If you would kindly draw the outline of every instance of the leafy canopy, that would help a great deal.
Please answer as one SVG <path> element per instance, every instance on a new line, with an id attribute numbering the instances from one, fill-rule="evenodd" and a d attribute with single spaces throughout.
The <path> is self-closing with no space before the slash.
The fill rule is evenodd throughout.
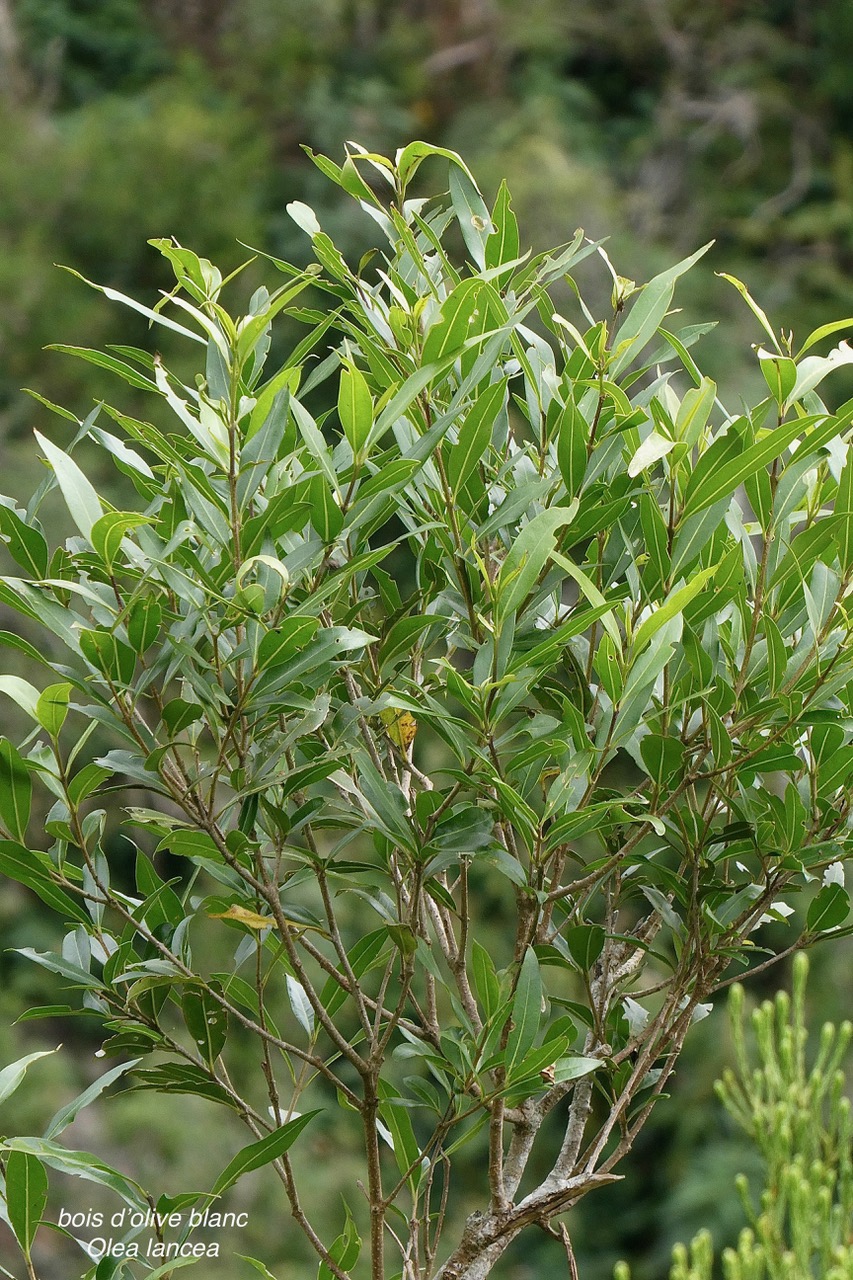
<path id="1" fill-rule="evenodd" d="M 196 1202 L 206 1204 L 248 1171 L 269 1164 L 325 1277 L 405 1275 L 480 1280 L 519 1232 L 539 1223 L 572 1247 L 553 1219 L 613 1173 L 665 1085 L 688 1027 L 732 968 L 764 955 L 767 923 L 787 924 L 786 949 L 847 931 L 853 663 L 847 602 L 853 578 L 853 403 L 831 412 L 816 389 L 850 352 L 814 353 L 844 325 L 827 324 L 794 350 L 739 284 L 767 344 L 757 352 L 769 394 L 737 413 L 693 358 L 706 324 L 678 328 L 673 290 L 704 249 L 638 288 L 582 233 L 549 254 L 526 253 L 505 185 L 490 209 L 458 155 L 415 142 L 390 159 L 351 147 L 343 164 L 312 158 L 375 222 L 383 247 L 352 268 L 305 204 L 288 206 L 317 260 L 304 269 L 271 259 L 284 282 L 256 292 L 242 317 L 225 309 L 230 286 L 212 264 L 168 239 L 152 242 L 174 268 L 175 290 L 152 309 L 105 286 L 101 292 L 182 336 L 200 371 L 186 384 L 146 349 L 68 350 L 152 396 L 153 424 L 103 405 L 82 422 L 63 408 L 61 441 L 36 433 L 47 476 L 25 510 L 2 498 L 0 530 L 19 572 L 0 579 L 0 600 L 22 617 L 20 632 L 0 635 L 32 668 L 0 679 L 30 727 L 20 743 L 0 742 L 0 872 L 32 889 L 69 928 L 57 951 L 23 953 L 70 984 L 104 1025 L 104 1053 L 130 1056 L 71 1106 L 79 1109 L 120 1076 L 134 1088 L 198 1095 L 241 1116 L 252 1139 Z M 336 1241 L 321 1239 L 287 1152 L 339 1107 L 338 1132 L 361 1134 L 367 1207 L 354 1196 Z M 5 1140 L 7 1189 L 26 1181 L 41 1205 L 45 1167 L 92 1178 L 138 1205 L 137 1183 L 56 1141 L 68 1113 L 38 1137 Z M 480 1210 L 463 1227 L 448 1210 L 464 1143 L 481 1143 Z M 115 882 L 105 834 L 115 796 L 135 855 L 135 890 Z M 612 280 L 611 311 L 597 321 L 573 281 L 577 264 L 595 255 Z M 118 511 L 92 482 L 91 447 L 105 452 L 137 499 Z M 227 1069 L 237 1035 L 256 1038 L 265 1067 L 241 1089 Z M 49 545 L 38 511 L 57 487 L 74 530 L 62 546 Z M 448 161 L 449 194 L 411 195 L 422 162 Z M 18 1200 L 9 1215 L 27 1257 L 38 1220 Z M 41 839 L 33 794 L 49 805 Z M 8 1068 L 13 1088 L 30 1061 Z M 166 853 L 186 872 L 169 877 Z"/>

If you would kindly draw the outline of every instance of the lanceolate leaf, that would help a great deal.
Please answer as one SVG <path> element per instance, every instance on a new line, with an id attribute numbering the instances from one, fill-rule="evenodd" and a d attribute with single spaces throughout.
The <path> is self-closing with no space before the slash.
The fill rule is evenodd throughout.
<path id="1" fill-rule="evenodd" d="M 0 1145 L 8 1150 L 28 1153 L 36 1157 L 45 1164 L 59 1172 L 90 1181 L 113 1191 L 136 1210 L 148 1208 L 146 1194 L 140 1185 L 88 1153 L 69 1150 L 59 1144 L 37 1138 L 7 1138 Z"/>
<path id="2" fill-rule="evenodd" d="M 497 596 L 496 613 L 502 619 L 519 609 L 535 586 L 554 549 L 558 529 L 571 521 L 574 513 L 571 507 L 549 509 L 536 516 L 526 524 L 515 540 L 503 563 L 496 586 Z"/>
<path id="3" fill-rule="evenodd" d="M 846 424 L 829 417 L 809 435 L 809 426 L 815 421 L 792 420 L 778 427 L 734 459 L 702 477 L 701 483 L 696 483 L 696 474 L 688 486 L 681 518 L 710 506 L 730 494 L 747 479 L 776 458 L 780 458 L 794 440 L 804 437 L 808 446 L 814 448 L 840 434 Z"/>
<path id="4" fill-rule="evenodd" d="M 257 1259 L 241 1254 L 237 1254 L 236 1256 L 247 1262 L 266 1280 L 278 1280 L 269 1270 L 266 1265 Z"/>
<path id="5" fill-rule="evenodd" d="M 53 470 L 72 519 L 82 535 L 88 539 L 94 525 L 101 517 L 103 512 L 100 500 L 91 483 L 73 459 L 35 430 L 35 435 Z"/>
<path id="6" fill-rule="evenodd" d="M 345 435 L 355 455 L 360 455 L 370 434 L 373 420 L 373 411 L 372 400 L 367 382 L 363 374 L 355 365 L 343 368 L 341 374 L 338 401 L 338 411 Z"/>
<path id="7" fill-rule="evenodd" d="M 6 1161 L 6 1205 L 9 1221 L 25 1257 L 29 1259 L 31 1247 L 46 1204 L 48 1188 L 48 1179 L 41 1161 L 33 1155 L 18 1151 L 10 1151 Z"/>
<path id="8" fill-rule="evenodd" d="M 314 1010 L 301 983 L 289 974 L 285 978 L 288 995 L 293 1013 L 297 1020 L 310 1037 L 314 1034 Z"/>
<path id="9" fill-rule="evenodd" d="M 330 1248 L 330 1253 L 332 1258 L 341 1270 L 347 1273 L 357 1264 L 361 1250 L 362 1242 L 349 1209 L 345 1204 L 346 1220 L 343 1232 L 339 1235 Z M 333 1280 L 334 1274 L 329 1266 L 324 1261 L 320 1266 L 318 1273 L 318 1280 Z"/>
<path id="10" fill-rule="evenodd" d="M 6 738 L 0 738 L 0 820 L 12 836 L 19 841 L 25 840 L 31 805 L 32 785 L 25 763 L 15 747 Z"/>
<path id="11" fill-rule="evenodd" d="M 0 1071 L 0 1105 L 13 1094 L 22 1081 L 30 1065 L 37 1060 L 51 1055 L 58 1050 L 45 1050 L 32 1053 L 7 1066 Z"/>
<path id="12" fill-rule="evenodd" d="M 53 953 L 40 953 L 31 948 L 16 948 L 17 953 L 31 960 L 35 963 L 48 970 L 56 973 L 83 987 L 92 989 L 105 988 L 105 984 L 93 974 Z"/>
<path id="13" fill-rule="evenodd" d="M 235 1183 L 246 1173 L 263 1166 L 278 1158 L 285 1153 L 296 1140 L 304 1128 L 319 1111 L 315 1110 L 303 1114 L 289 1121 L 261 1140 L 242 1149 L 226 1167 L 216 1180 L 209 1194 L 214 1197 L 220 1195 Z"/>
<path id="14" fill-rule="evenodd" d="M 38 692 L 32 684 L 20 677 L 12 675 L 0 675 L 0 692 L 7 694 L 14 702 L 34 720 L 38 719 L 36 710 L 39 698 Z"/>
<path id="15" fill-rule="evenodd" d="M 495 229 L 486 241 L 485 254 L 485 263 L 487 268 L 494 268 L 514 261 L 519 257 L 520 243 L 518 221 L 512 209 L 509 191 L 505 180 L 502 180 L 493 212 L 492 222 Z"/>
<path id="16" fill-rule="evenodd" d="M 669 309 L 676 281 L 712 246 L 708 243 L 695 253 L 662 273 L 644 286 L 615 337 L 614 344 L 615 358 L 610 368 L 610 376 L 618 374 L 629 364 L 655 334 Z"/>
<path id="17" fill-rule="evenodd" d="M 91 919 L 82 903 L 74 899 L 56 883 L 51 873 L 51 865 L 46 857 L 28 849 L 14 841 L 0 840 L 0 873 L 23 884 L 34 892 L 62 918 L 88 924 Z"/>
<path id="18" fill-rule="evenodd" d="M 640 625 L 634 638 L 634 652 L 639 654 L 657 632 L 664 624 L 684 611 L 687 606 L 706 586 L 716 573 L 717 565 L 699 571 L 692 580 L 683 587 L 677 590 Z"/>
<path id="19" fill-rule="evenodd" d="M 581 924 L 569 930 L 566 940 L 570 953 L 582 972 L 587 973 L 601 954 L 605 940 L 604 930 L 598 925 L 592 924 Z"/>
<path id="20" fill-rule="evenodd" d="M 12 556 L 31 577 L 38 579 L 47 577 L 49 557 L 48 547 L 43 535 L 34 525 L 23 520 L 17 512 L 0 499 L 0 537 L 5 541 Z"/>
<path id="21" fill-rule="evenodd" d="M 823 886 L 810 904 L 806 921 L 808 930 L 814 934 L 830 930 L 842 924 L 849 914 L 850 906 L 849 896 L 843 886 L 835 883 L 831 883 Z"/>
<path id="22" fill-rule="evenodd" d="M 540 1024 L 542 1009 L 542 984 L 538 960 L 532 948 L 528 948 L 521 965 L 512 1005 L 511 1027 L 507 1043 L 506 1060 L 508 1069 L 521 1060 L 534 1043 Z"/>
<path id="23" fill-rule="evenodd" d="M 447 474 L 454 497 L 460 492 L 488 448 L 495 419 L 504 402 L 506 393 L 506 381 L 502 379 L 490 386 L 486 392 L 479 396 L 464 418 L 460 427 L 457 441 L 449 451 L 447 463 Z"/>
<path id="24" fill-rule="evenodd" d="M 203 988 L 188 984 L 184 990 L 182 998 L 182 1008 L 184 1019 L 198 1052 L 212 1069 L 223 1048 L 227 1037 L 228 1026 L 227 1014 L 220 1002 Z"/>
<path id="25" fill-rule="evenodd" d="M 475 990 L 486 1021 L 490 1019 L 500 1005 L 500 983 L 496 973 L 494 963 L 488 951 L 475 939 L 472 944 L 472 959 Z"/>
<path id="26" fill-rule="evenodd" d="M 43 1136 L 47 1140 L 54 1140 L 72 1123 L 80 1111 L 102 1094 L 109 1086 L 127 1072 L 133 1069 L 142 1059 L 135 1059 L 121 1064 L 107 1072 L 71 1101 L 59 1109 L 48 1123 Z"/>

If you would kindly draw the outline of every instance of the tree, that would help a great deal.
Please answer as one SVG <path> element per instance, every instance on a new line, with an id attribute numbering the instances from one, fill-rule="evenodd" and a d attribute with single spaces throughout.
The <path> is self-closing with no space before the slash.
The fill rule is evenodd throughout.
<path id="1" fill-rule="evenodd" d="M 736 280 L 769 343 L 757 353 L 770 394 L 741 414 L 728 411 L 691 352 L 708 325 L 674 329 L 673 289 L 704 249 L 638 288 L 580 233 L 552 254 L 524 255 L 506 187 L 490 209 L 456 154 L 413 142 L 392 161 L 352 146 L 343 166 L 316 155 L 317 167 L 358 201 L 387 244 L 353 271 L 305 204 L 288 206 L 318 260 L 303 270 L 272 259 L 286 281 L 232 317 L 217 268 L 171 241 L 153 241 L 175 270 L 176 289 L 155 308 L 103 289 L 202 349 L 205 370 L 186 386 L 147 350 L 72 351 L 149 393 L 178 434 L 107 407 L 78 422 L 64 448 L 37 433 L 48 474 L 26 510 L 0 505 L 3 538 L 25 575 L 2 578 L 0 600 L 23 615 L 28 634 L 0 636 L 45 672 L 39 686 L 9 673 L 0 682 L 31 726 L 21 745 L 2 741 L 0 872 L 28 886 L 70 927 L 58 951 L 25 955 L 83 991 L 83 1006 L 103 1017 L 105 1053 L 133 1054 L 50 1121 L 43 1136 L 4 1139 L 7 1212 L 27 1259 L 46 1193 L 45 1167 L 88 1176 L 144 1208 L 146 1193 L 132 1180 L 55 1140 L 79 1109 L 120 1076 L 137 1088 L 196 1094 L 239 1115 L 253 1137 L 203 1195 L 158 1200 L 156 1213 L 184 1215 L 175 1239 L 190 1248 L 187 1207 L 208 1207 L 245 1172 L 268 1164 L 324 1275 L 482 1280 L 522 1231 L 544 1228 L 577 1270 L 564 1212 L 616 1173 L 669 1078 L 691 1024 L 752 957 L 777 958 L 754 934 L 792 914 L 782 954 L 848 928 L 842 864 L 849 855 L 852 666 L 847 601 L 853 576 L 853 403 L 830 412 L 815 389 L 850 353 L 808 354 L 848 322 L 823 325 L 795 351 Z M 289 1153 L 321 1109 L 340 1108 L 339 1130 L 361 1131 L 366 1209 L 354 1198 L 337 1241 L 321 1240 Z M 442 1235 L 462 1145 L 476 1140 L 487 1154 L 477 1207 L 454 1240 Z M 141 510 L 115 510 L 74 456 L 96 444 L 135 488 Z M 137 839 L 134 888 L 120 883 L 104 849 L 112 795 L 122 798 L 125 839 Z M 570 274 L 594 255 L 612 276 L 612 314 L 595 321 Z M 51 551 L 37 512 L 57 487 L 77 532 Z M 247 1034 L 257 1045 L 263 1068 L 242 1088 L 227 1070 L 234 1043 Z M 450 198 L 410 194 L 422 161 L 449 161 Z M 269 373 L 277 316 L 308 330 Z M 28 829 L 33 784 L 49 792 L 45 850 Z M 230 928 L 239 936 L 232 962 L 199 963 Z M 574 320 L 559 313 L 549 289 L 568 280 Z M 480 939 L 496 913 L 503 927 L 495 955 Z M 27 1058 L 0 1077 L 8 1093 L 30 1063 Z M 181 859 L 186 875 L 166 879 L 165 855 Z M 114 1274 L 151 1264 L 116 1258 Z"/>

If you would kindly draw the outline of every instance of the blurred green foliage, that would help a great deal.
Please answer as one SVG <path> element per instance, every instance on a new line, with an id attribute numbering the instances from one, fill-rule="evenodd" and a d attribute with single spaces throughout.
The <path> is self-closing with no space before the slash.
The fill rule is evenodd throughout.
<path id="1" fill-rule="evenodd" d="M 717 236 L 719 266 L 746 278 L 784 324 L 801 325 L 846 306 L 853 244 L 853 86 L 848 73 L 853 13 L 846 0 L 726 0 L 698 7 L 681 0 L 617 0 L 606 8 L 587 0 L 434 0 L 67 0 L 1 0 L 0 9 L 0 406 L 5 433 L 23 430 L 31 418 L 18 388 L 33 381 L 55 400 L 92 393 L 91 374 L 40 354 L 47 341 L 99 342 L 140 336 L 101 331 L 103 311 L 52 267 L 56 261 L 133 292 L 166 286 L 161 266 L 143 242 L 150 236 L 173 234 L 226 266 L 238 260 L 237 238 L 286 257 L 298 239 L 282 208 L 294 196 L 322 206 L 330 198 L 298 144 L 336 153 L 346 137 L 386 151 L 417 135 L 463 150 L 492 189 L 506 175 L 520 216 L 539 246 L 564 239 L 578 226 L 614 237 L 621 260 L 641 279 L 670 254 Z M 361 248 L 355 216 L 338 213 L 329 228 L 337 240 Z M 737 308 L 719 285 L 713 309 Z"/>

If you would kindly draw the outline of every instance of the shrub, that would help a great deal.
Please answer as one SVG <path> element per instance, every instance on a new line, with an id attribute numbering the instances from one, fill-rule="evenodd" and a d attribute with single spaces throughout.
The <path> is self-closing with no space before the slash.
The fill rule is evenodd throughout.
<path id="1" fill-rule="evenodd" d="M 748 1043 L 743 986 L 733 985 L 729 1005 L 737 1067 L 726 1069 L 715 1090 L 728 1111 L 759 1149 L 766 1171 L 757 1209 L 745 1176 L 737 1178 L 737 1187 L 751 1225 L 742 1231 L 736 1248 L 726 1248 L 722 1254 L 724 1280 L 845 1280 L 853 1274 L 853 1254 L 849 1226 L 853 1214 L 851 1164 L 851 1108 L 841 1067 L 853 1033 L 851 1022 L 823 1025 L 817 1054 L 809 1055 L 805 1005 L 808 959 L 802 952 L 795 958 L 792 997 L 783 991 L 751 1013 L 752 1046 Z M 688 1248 L 676 1246 L 669 1280 L 711 1280 L 714 1256 L 710 1233 L 700 1232 Z M 631 1280 L 627 1266 L 617 1265 L 615 1280 Z"/>
<path id="2" fill-rule="evenodd" d="M 677 328 L 672 292 L 700 251 L 638 289 L 581 233 L 551 254 L 525 254 L 505 186 L 490 211 L 460 157 L 416 142 L 390 160 L 352 147 L 342 168 L 318 155 L 317 166 L 359 202 L 388 244 L 353 271 L 305 205 L 289 206 L 318 260 L 304 271 L 274 259 L 285 283 L 254 295 L 247 315 L 231 317 L 217 268 L 171 241 L 153 242 L 175 269 L 176 289 L 154 309 L 104 290 L 199 347 L 204 370 L 186 387 L 149 351 L 78 352 L 151 396 L 177 433 L 108 408 L 64 429 L 63 445 L 37 434 L 48 475 L 25 511 L 4 499 L 1 531 L 24 576 L 2 578 L 0 600 L 23 615 L 26 635 L 2 635 L 43 677 L 0 676 L 31 728 L 21 745 L 2 741 L 0 871 L 34 890 L 69 928 L 58 951 L 25 955 L 82 991 L 84 1008 L 103 1018 L 105 1054 L 131 1055 L 33 1136 L 4 1139 L 8 1215 L 27 1259 L 46 1196 L 45 1167 L 81 1174 L 144 1206 L 137 1183 L 55 1141 L 78 1109 L 119 1076 L 136 1088 L 195 1094 L 237 1113 L 252 1139 L 203 1194 L 158 1202 L 160 1210 L 208 1207 L 246 1171 L 267 1165 L 326 1276 L 485 1278 L 520 1232 L 544 1227 L 576 1266 L 563 1213 L 615 1172 L 668 1081 L 687 1031 L 734 966 L 775 961 L 755 932 L 792 914 L 783 952 L 845 930 L 853 657 L 846 604 L 853 566 L 853 403 L 831 413 L 815 388 L 849 353 L 808 354 L 842 324 L 813 332 L 795 353 L 736 281 L 767 335 L 758 356 L 769 394 L 741 413 L 730 412 L 691 354 L 706 325 Z M 317 1111 L 339 1108 L 338 1132 L 361 1132 L 365 1202 L 354 1190 L 336 1241 L 319 1238 L 310 1185 L 296 1179 L 290 1146 L 310 1143 Z M 443 1232 L 464 1143 L 484 1144 L 476 1207 L 455 1239 Z M 104 449 L 140 499 L 133 509 L 115 510 L 74 458 L 83 440 Z M 571 274 L 595 254 L 612 277 L 612 312 L 596 321 Z M 124 840 L 137 842 L 134 886 L 122 882 L 109 848 L 112 797 L 121 799 Z M 77 532 L 52 549 L 38 520 L 40 503 L 56 486 Z M 439 155 L 449 162 L 450 197 L 411 197 L 420 163 Z M 308 330 L 269 370 L 273 321 L 285 315 Z M 244 1085 L 227 1069 L 235 1044 L 248 1034 L 263 1065 Z M 33 786 L 49 793 L 43 840 L 28 828 Z M 197 960 L 229 936 L 237 949 L 218 965 Z M 549 290 L 568 281 L 572 307 L 563 317 Z M 0 1078 L 9 1093 L 28 1060 Z M 187 871 L 169 878 L 167 853 Z"/>

